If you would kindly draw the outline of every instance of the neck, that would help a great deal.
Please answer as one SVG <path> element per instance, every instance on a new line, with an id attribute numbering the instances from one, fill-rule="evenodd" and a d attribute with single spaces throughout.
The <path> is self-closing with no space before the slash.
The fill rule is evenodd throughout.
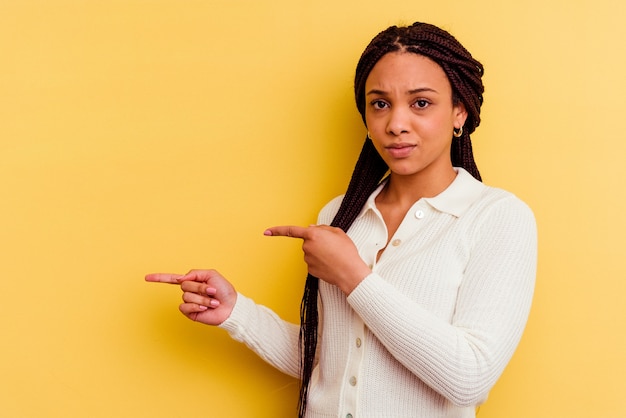
<path id="1" fill-rule="evenodd" d="M 421 198 L 435 197 L 442 192 L 453 182 L 457 175 L 451 165 L 448 169 L 435 175 L 422 175 L 418 174 L 409 176 L 398 175 L 392 172 L 385 188 L 379 195 L 380 201 L 389 204 L 404 206 L 410 206 Z"/>

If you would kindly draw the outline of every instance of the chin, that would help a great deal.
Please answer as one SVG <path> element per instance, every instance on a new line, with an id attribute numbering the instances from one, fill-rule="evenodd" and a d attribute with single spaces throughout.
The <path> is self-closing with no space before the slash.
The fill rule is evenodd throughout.
<path id="1" fill-rule="evenodd" d="M 390 172 L 395 175 L 402 176 L 409 176 L 413 175 L 418 174 L 423 171 L 423 167 L 418 167 L 413 164 L 397 164 L 388 164 Z"/>
<path id="2" fill-rule="evenodd" d="M 422 171 L 420 170 L 395 170 L 391 169 L 390 171 L 393 175 L 397 176 L 406 177 L 417 175 Z"/>

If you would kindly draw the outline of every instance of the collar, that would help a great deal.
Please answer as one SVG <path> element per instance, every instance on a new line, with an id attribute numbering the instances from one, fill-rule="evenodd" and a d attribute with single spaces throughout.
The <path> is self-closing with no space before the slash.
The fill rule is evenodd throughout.
<path id="1" fill-rule="evenodd" d="M 464 168 L 456 167 L 453 169 L 458 173 L 453 181 L 446 189 L 436 196 L 428 198 L 423 198 L 429 205 L 441 212 L 447 213 L 456 217 L 460 217 L 481 195 L 487 187 L 481 182 L 476 179 L 468 172 Z M 375 191 L 371 194 L 358 217 L 363 216 L 368 210 L 376 210 L 375 199 L 382 190 L 387 181 L 385 178 Z"/>
<path id="2" fill-rule="evenodd" d="M 424 200 L 437 210 L 459 217 L 480 197 L 487 187 L 481 182 L 476 179 L 468 172 L 464 168 L 455 168 L 457 175 L 455 179 L 445 190 L 435 197 L 429 198 L 424 198 Z"/>

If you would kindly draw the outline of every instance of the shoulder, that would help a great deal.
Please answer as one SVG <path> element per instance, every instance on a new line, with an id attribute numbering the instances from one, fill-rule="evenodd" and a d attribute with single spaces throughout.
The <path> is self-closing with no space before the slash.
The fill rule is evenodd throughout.
<path id="1" fill-rule="evenodd" d="M 481 194 L 480 198 L 476 201 L 473 209 L 482 213 L 489 212 L 517 213 L 534 218 L 533 212 L 529 205 L 513 193 L 509 191 L 499 188 L 485 185 Z"/>
<path id="2" fill-rule="evenodd" d="M 508 232 L 511 236 L 525 236 L 531 239 L 535 239 L 537 226 L 535 217 L 533 212 L 529 205 L 513 193 L 503 189 L 489 186 L 485 186 L 481 195 L 468 210 L 464 217 L 474 226 L 469 228 L 479 235 L 486 233 L 491 235 L 497 230 L 499 234 Z"/>
<path id="3" fill-rule="evenodd" d="M 445 190 L 435 197 L 425 199 L 429 204 L 441 212 L 450 214 L 464 221 L 474 221 L 489 215 L 490 212 L 500 208 L 506 213 L 508 210 L 513 211 L 521 211 L 532 214 L 530 208 L 520 199 L 513 194 L 505 190 L 487 185 L 476 179 L 463 168 L 455 168 L 458 174 L 455 179 Z"/>
<path id="4" fill-rule="evenodd" d="M 317 223 L 320 224 L 329 225 L 338 211 L 342 201 L 344 195 L 341 195 L 334 198 L 327 203 L 321 210 L 319 214 Z"/>

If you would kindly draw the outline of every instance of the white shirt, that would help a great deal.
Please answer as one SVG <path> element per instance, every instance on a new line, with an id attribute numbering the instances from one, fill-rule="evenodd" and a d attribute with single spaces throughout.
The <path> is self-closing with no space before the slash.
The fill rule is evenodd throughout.
<path id="1" fill-rule="evenodd" d="M 383 185 L 373 193 L 348 232 L 364 260 L 373 270 L 347 297 L 335 286 L 320 281 L 320 332 L 318 358 L 309 393 L 307 417 L 402 418 L 474 417 L 475 406 L 483 402 L 511 357 L 521 337 L 531 305 L 536 269 L 536 227 L 533 213 L 523 202 L 508 192 L 483 185 L 460 167 L 452 184 L 436 197 L 420 199 L 413 205 L 377 262 L 376 255 L 387 243 L 387 229 L 374 201 Z M 221 325 L 237 340 L 245 343 L 271 364 L 294 376 L 299 374 L 298 326 L 281 320 L 270 310 L 239 294 L 237 303 L 229 319 Z M 319 216 L 319 223 L 329 225 L 341 202 L 339 196 L 324 207 Z"/>

